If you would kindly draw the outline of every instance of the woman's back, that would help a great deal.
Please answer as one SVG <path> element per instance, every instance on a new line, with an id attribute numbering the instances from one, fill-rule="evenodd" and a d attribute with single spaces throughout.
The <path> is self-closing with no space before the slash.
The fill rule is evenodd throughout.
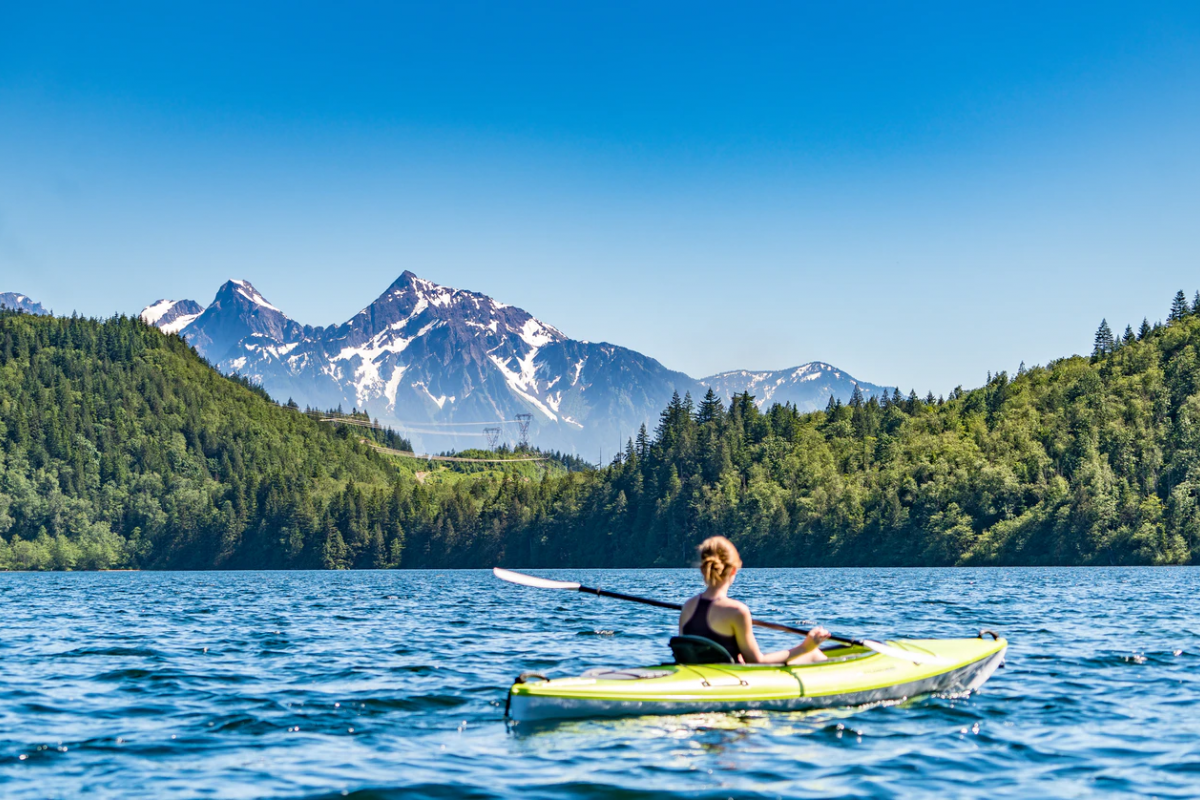
<path id="1" fill-rule="evenodd" d="M 735 661 L 742 654 L 737 637 L 737 630 L 735 622 L 740 604 L 726 597 L 710 599 L 701 594 L 689 600 L 681 611 L 680 633 L 687 635 L 700 636 L 712 640 L 726 649 Z"/>
<path id="2" fill-rule="evenodd" d="M 700 567 L 707 588 L 703 593 L 688 600 L 681 609 L 679 626 L 680 634 L 706 637 L 724 647 L 735 660 L 750 663 L 806 663 L 825 659 L 818 645 L 830 635 L 820 626 L 814 627 L 800 646 L 765 654 L 759 648 L 753 632 L 753 621 L 747 606 L 728 597 L 727 593 L 742 563 L 736 549 L 728 539 L 716 535 L 705 540 L 699 547 Z"/>

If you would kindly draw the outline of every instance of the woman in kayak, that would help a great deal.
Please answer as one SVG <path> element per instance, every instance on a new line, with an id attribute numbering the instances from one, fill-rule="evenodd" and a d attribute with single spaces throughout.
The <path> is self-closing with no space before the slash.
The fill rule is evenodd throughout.
<path id="1" fill-rule="evenodd" d="M 765 653 L 760 650 L 754 635 L 750 610 L 745 604 L 729 598 L 727 594 L 742 563 L 735 546 L 724 536 L 714 536 L 705 540 L 699 547 L 700 569 L 707 587 L 705 591 L 687 601 L 681 610 L 679 629 L 681 634 L 705 637 L 722 645 L 738 663 L 785 663 L 800 664 L 824 661 L 826 657 L 819 648 L 820 643 L 829 638 L 829 632 L 820 626 L 814 627 L 802 643 L 791 649 Z"/>

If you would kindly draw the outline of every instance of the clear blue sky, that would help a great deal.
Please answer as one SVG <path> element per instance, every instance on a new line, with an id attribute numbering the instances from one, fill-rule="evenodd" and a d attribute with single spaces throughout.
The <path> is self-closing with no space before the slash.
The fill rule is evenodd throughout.
<path id="1" fill-rule="evenodd" d="M 159 297 L 209 299 L 227 277 L 245 277 L 292 317 L 311 325 L 341 322 L 369 302 L 403 270 L 519 305 L 574 337 L 617 342 L 697 376 L 734 368 L 782 368 L 819 358 L 867 380 L 938 392 L 981 383 L 987 372 L 1087 350 L 1101 316 L 1114 326 L 1163 317 L 1175 289 L 1200 289 L 1200 3 L 822 3 L 792 2 L 743 5 L 688 3 L 195 3 L 5 3 L 0 9 L 0 290 L 24 291 L 59 312 L 135 311 Z"/>

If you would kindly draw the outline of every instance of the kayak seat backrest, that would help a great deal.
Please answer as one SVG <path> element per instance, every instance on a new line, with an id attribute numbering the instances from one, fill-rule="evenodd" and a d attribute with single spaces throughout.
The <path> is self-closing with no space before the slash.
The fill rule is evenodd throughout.
<path id="1" fill-rule="evenodd" d="M 671 638 L 669 644 L 677 664 L 723 664 L 734 663 L 733 657 L 722 645 L 708 638 L 694 635 L 679 635 Z"/>

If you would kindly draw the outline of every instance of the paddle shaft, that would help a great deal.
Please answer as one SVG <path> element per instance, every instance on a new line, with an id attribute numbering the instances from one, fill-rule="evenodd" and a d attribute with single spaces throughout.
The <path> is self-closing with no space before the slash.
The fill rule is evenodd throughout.
<path id="1" fill-rule="evenodd" d="M 639 603 L 655 607 L 678 611 L 682 610 L 682 606 L 678 604 L 614 592 L 596 588 L 579 585 L 578 591 L 599 596 Z M 805 636 L 809 634 L 808 630 L 766 621 L 752 619 L 752 624 L 759 627 Z M 862 640 L 830 635 L 829 639 L 846 644 L 866 646 Z"/>

